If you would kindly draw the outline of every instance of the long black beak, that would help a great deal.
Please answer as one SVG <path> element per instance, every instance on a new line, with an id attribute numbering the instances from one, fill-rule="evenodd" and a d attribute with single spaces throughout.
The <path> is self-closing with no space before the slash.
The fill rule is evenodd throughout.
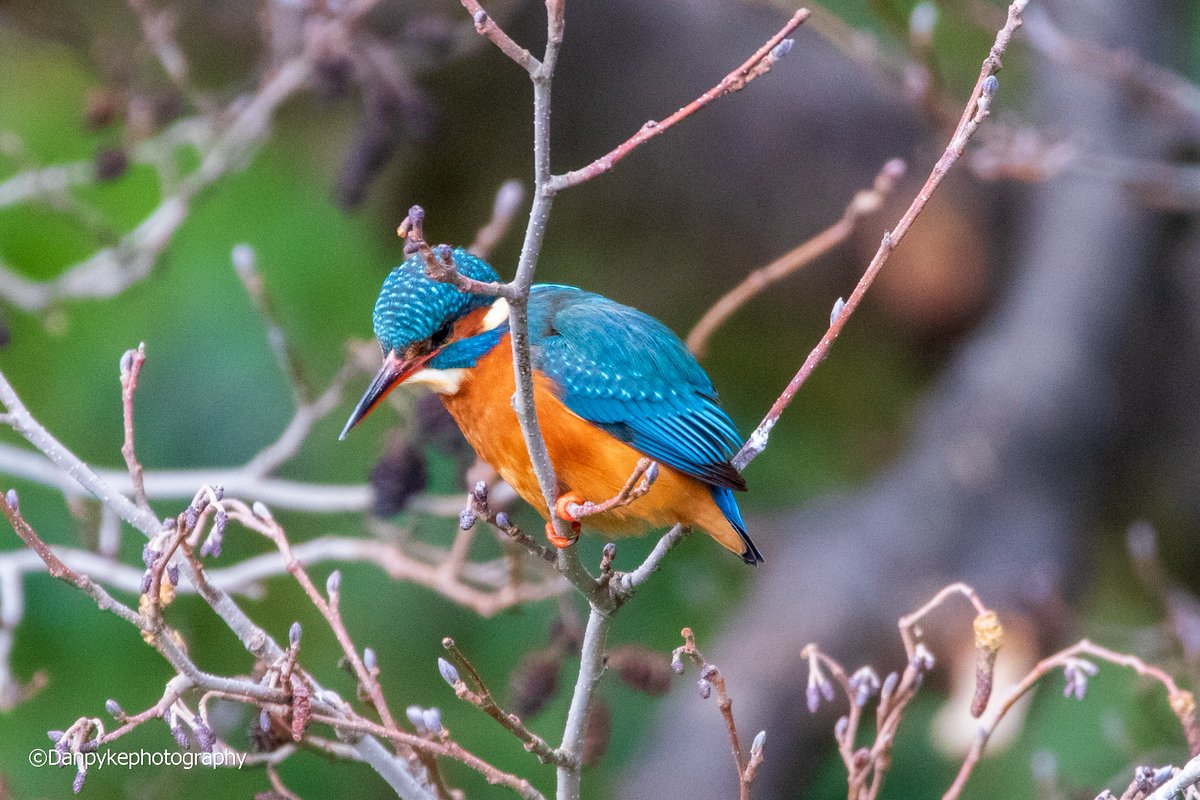
<path id="1" fill-rule="evenodd" d="M 389 392 L 414 373 L 423 367 L 426 359 L 417 359 L 410 361 L 402 361 L 393 350 L 386 355 L 382 365 L 351 415 L 339 436 L 339 440 L 344 440 L 349 432 L 376 408 Z"/>

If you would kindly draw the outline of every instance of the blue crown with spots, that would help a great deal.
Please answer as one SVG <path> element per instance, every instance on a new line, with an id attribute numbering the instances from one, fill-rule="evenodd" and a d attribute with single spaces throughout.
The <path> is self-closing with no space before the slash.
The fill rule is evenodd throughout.
<path id="1" fill-rule="evenodd" d="M 385 351 L 402 351 L 413 344 L 427 340 L 441 327 L 473 309 L 490 304 L 495 298 L 463 292 L 451 284 L 436 281 L 426 276 L 424 261 L 420 255 L 414 255 L 393 270 L 385 280 L 374 309 L 373 324 L 375 333 Z M 460 274 L 477 281 L 494 282 L 499 280 L 497 273 L 485 262 L 461 248 L 455 248 L 452 252 L 454 265 Z"/>

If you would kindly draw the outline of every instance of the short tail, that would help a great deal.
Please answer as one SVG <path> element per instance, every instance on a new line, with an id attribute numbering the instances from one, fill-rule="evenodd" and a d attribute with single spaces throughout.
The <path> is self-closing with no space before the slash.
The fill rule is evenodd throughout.
<path id="1" fill-rule="evenodd" d="M 721 512 L 736 531 L 744 545 L 744 549 L 740 556 L 745 563 L 753 566 L 764 561 L 763 557 L 747 532 L 732 490 L 725 487 L 711 486 L 711 492 L 715 502 Z"/>

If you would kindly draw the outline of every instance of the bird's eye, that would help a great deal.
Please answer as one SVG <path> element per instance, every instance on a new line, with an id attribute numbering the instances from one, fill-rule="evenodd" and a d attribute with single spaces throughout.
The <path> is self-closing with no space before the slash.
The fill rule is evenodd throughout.
<path id="1" fill-rule="evenodd" d="M 439 328 L 430 338 L 429 342 L 433 348 L 437 348 L 444 344 L 450 334 L 453 326 L 448 322 Z"/>

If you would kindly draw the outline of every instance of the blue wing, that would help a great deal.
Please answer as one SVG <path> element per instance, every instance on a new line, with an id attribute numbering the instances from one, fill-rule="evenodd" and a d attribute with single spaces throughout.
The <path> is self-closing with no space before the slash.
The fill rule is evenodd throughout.
<path id="1" fill-rule="evenodd" d="M 728 462 L 742 443 L 732 421 L 720 406 L 710 379 L 673 332 L 648 315 L 595 294 L 566 286 L 541 285 L 533 287 L 530 306 L 530 329 L 534 367 L 555 381 L 568 408 L 645 455 L 716 487 L 745 490 L 745 481 Z"/>

